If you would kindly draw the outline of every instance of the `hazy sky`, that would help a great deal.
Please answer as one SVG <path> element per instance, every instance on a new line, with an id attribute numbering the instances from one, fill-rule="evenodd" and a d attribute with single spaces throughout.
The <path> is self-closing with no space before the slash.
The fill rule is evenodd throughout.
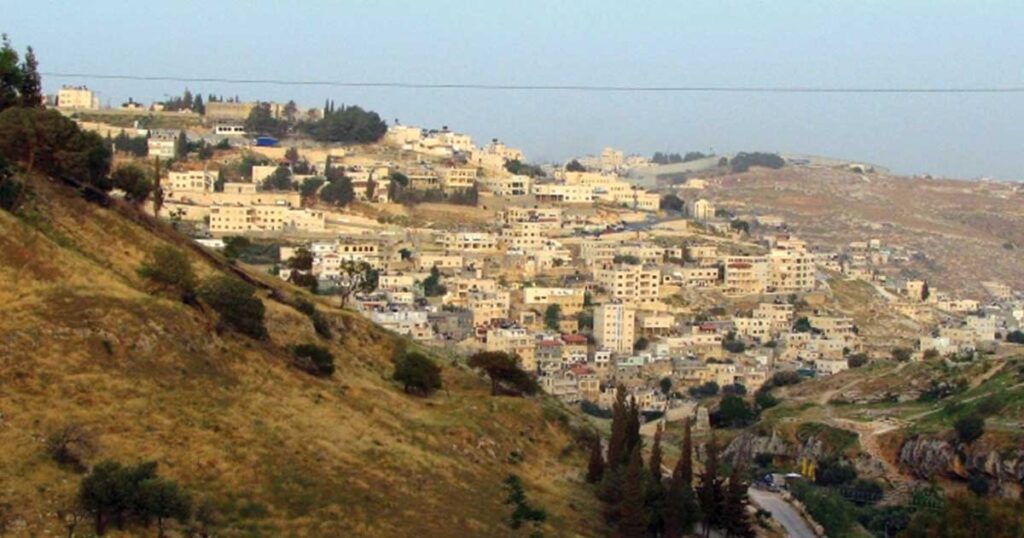
<path id="1" fill-rule="evenodd" d="M 1024 2 L 923 0 L 666 1 L 622 2 L 591 0 L 574 2 L 544 1 L 292 1 L 57 2 L 0 0 L 0 30 L 8 33 L 17 48 L 34 45 L 43 71 L 61 72 L 303 80 L 682 86 L 700 85 L 909 87 L 1024 86 Z M 321 105 L 325 98 L 375 109 L 386 119 L 428 127 L 446 125 L 485 141 L 495 136 L 524 149 L 533 160 L 560 160 L 573 155 L 597 152 L 606 145 L 645 155 L 657 150 L 770 151 L 821 154 L 875 162 L 902 173 L 929 173 L 963 177 L 1024 178 L 1024 95 L 862 95 L 520 92 L 513 91 L 358 89 L 190 83 L 193 92 L 239 95 L 243 99 L 294 100 L 305 105 Z M 185 83 L 44 78 L 47 92 L 65 83 L 87 84 L 114 106 L 130 96 L 145 102 L 182 92 Z"/>

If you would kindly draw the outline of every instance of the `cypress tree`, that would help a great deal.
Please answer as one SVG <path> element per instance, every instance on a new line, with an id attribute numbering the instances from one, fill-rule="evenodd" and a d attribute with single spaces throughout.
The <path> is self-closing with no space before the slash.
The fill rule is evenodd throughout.
<path id="1" fill-rule="evenodd" d="M 594 439 L 591 443 L 591 449 L 586 478 L 587 482 L 593 484 L 600 482 L 603 479 L 605 463 L 603 457 L 600 437 L 595 435 Z"/>
<path id="2" fill-rule="evenodd" d="M 616 398 L 613 404 L 613 414 L 611 430 L 611 435 L 609 441 L 607 464 L 610 470 L 618 469 L 628 456 L 626 441 L 627 437 L 627 411 L 625 399 L 625 386 L 619 385 L 616 391 Z"/>
<path id="3" fill-rule="evenodd" d="M 640 447 L 636 446 L 631 453 L 629 462 L 625 470 L 622 492 L 622 499 L 619 510 L 618 536 L 622 538 L 643 538 L 646 533 L 648 522 L 648 515 L 645 507 L 644 472 L 642 459 L 640 453 Z"/>
<path id="4" fill-rule="evenodd" d="M 30 107 L 38 107 L 43 106 L 43 98 L 41 86 L 41 80 L 38 70 L 38 64 L 32 47 L 28 47 L 21 67 L 22 75 L 20 86 L 20 94 L 21 106 Z"/>
<path id="5" fill-rule="evenodd" d="M 723 524 L 727 537 L 752 538 L 756 535 L 749 517 L 747 506 L 749 502 L 747 491 L 748 485 L 741 480 L 740 473 L 740 468 L 738 464 L 730 475 L 726 489 L 723 510 Z"/>
<path id="6" fill-rule="evenodd" d="M 706 447 L 706 456 L 704 468 L 700 476 L 700 485 L 697 492 L 703 517 L 703 530 L 705 536 L 709 536 L 712 527 L 721 527 L 723 523 L 723 508 L 724 500 L 723 481 L 719 475 L 718 446 L 713 435 Z"/>
<path id="7" fill-rule="evenodd" d="M 691 531 L 696 522 L 701 519 L 700 511 L 693 488 L 691 423 L 689 417 L 684 422 L 684 435 L 680 457 L 674 469 L 666 495 L 663 534 L 667 538 L 678 538 Z"/>
<path id="8" fill-rule="evenodd" d="M 647 485 L 645 502 L 649 516 L 648 534 L 655 536 L 659 534 L 664 525 L 664 518 L 666 495 L 666 488 L 663 483 L 662 472 L 662 453 L 661 444 L 663 433 L 663 427 L 659 422 L 654 438 L 648 464 L 650 478 Z"/>
<path id="9" fill-rule="evenodd" d="M 625 457 L 628 458 L 634 448 L 642 448 L 641 436 L 639 431 L 640 425 L 639 408 L 635 398 L 631 396 L 630 403 L 626 417 Z"/>
<path id="10" fill-rule="evenodd" d="M 663 426 L 659 424 L 655 433 L 654 439 L 651 452 L 649 459 L 649 468 L 653 482 L 660 485 L 662 482 L 662 458 L 661 441 L 663 433 Z"/>

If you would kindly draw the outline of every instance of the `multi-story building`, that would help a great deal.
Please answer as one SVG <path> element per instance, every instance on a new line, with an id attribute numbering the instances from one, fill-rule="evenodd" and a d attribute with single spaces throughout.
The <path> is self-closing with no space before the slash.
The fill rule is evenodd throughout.
<path id="1" fill-rule="evenodd" d="M 769 258 L 771 265 L 771 274 L 768 288 L 775 293 L 793 293 L 813 290 L 815 285 L 815 266 L 814 259 L 807 250 L 804 242 L 795 240 L 779 241 L 769 254 Z"/>
<path id="2" fill-rule="evenodd" d="M 636 306 L 644 306 L 657 302 L 659 298 L 661 277 L 659 270 L 655 267 L 622 263 L 611 265 L 596 269 L 594 273 L 594 282 L 604 288 L 611 298 Z"/>
<path id="3" fill-rule="evenodd" d="M 506 226 L 517 223 L 535 223 L 539 224 L 544 232 L 550 232 L 560 230 L 562 222 L 562 209 L 557 207 L 549 207 L 545 208 L 535 207 L 510 207 L 501 212 L 500 217 L 501 223 Z"/>
<path id="4" fill-rule="evenodd" d="M 478 169 L 474 167 L 466 168 L 445 168 L 440 171 L 440 183 L 442 188 L 447 191 L 465 189 L 469 189 L 475 186 L 478 174 Z"/>
<path id="5" fill-rule="evenodd" d="M 515 222 L 502 229 L 501 234 L 501 239 L 503 244 L 506 249 L 516 249 L 525 253 L 535 250 L 541 247 L 545 240 L 544 229 L 543 225 L 538 222 Z"/>
<path id="6" fill-rule="evenodd" d="M 198 171 L 175 172 L 173 171 L 168 173 L 167 189 L 169 198 L 174 198 L 176 193 L 200 193 L 213 191 L 214 183 L 216 179 L 216 174 L 212 172 L 204 170 L 196 170 Z"/>
<path id="7" fill-rule="evenodd" d="M 149 157 L 156 157 L 169 160 L 178 158 L 178 146 L 177 142 L 180 132 L 167 129 L 155 129 L 149 131 L 149 136 L 147 140 L 148 154 Z"/>
<path id="8" fill-rule="evenodd" d="M 620 353 L 631 353 L 635 340 L 635 310 L 628 305 L 620 303 L 606 303 L 594 309 L 594 336 L 597 343 L 601 348 Z"/>
<path id="9" fill-rule="evenodd" d="M 593 187 L 586 185 L 551 183 L 540 183 L 533 185 L 532 192 L 539 202 L 574 204 L 592 204 L 594 201 L 594 191 Z"/>
<path id="10" fill-rule="evenodd" d="M 450 232 L 444 234 L 442 238 L 442 244 L 446 251 L 466 254 L 469 253 L 492 253 L 497 251 L 498 247 L 498 242 L 497 238 L 494 234 L 482 232 Z"/>
<path id="11" fill-rule="evenodd" d="M 480 180 L 495 196 L 504 197 L 508 197 L 525 196 L 530 194 L 533 181 L 529 176 L 521 175 L 512 175 L 508 176 L 489 176 L 485 177 Z"/>
<path id="12" fill-rule="evenodd" d="M 57 107 L 61 109 L 100 109 L 100 101 L 98 95 L 84 86 L 64 86 L 58 91 L 57 98 Z"/>
<path id="13" fill-rule="evenodd" d="M 560 306 L 562 315 L 567 316 L 574 315 L 582 310 L 585 298 L 585 290 L 581 288 L 527 287 L 523 289 L 524 304 L 529 307 L 545 308 L 549 305 L 556 304 Z"/>
<path id="14" fill-rule="evenodd" d="M 771 270 L 771 266 L 766 256 L 728 256 L 723 259 L 724 276 L 723 289 L 725 294 L 734 296 L 764 293 L 767 289 Z"/>
<path id="15" fill-rule="evenodd" d="M 323 212 L 280 205 L 254 205 L 248 206 L 226 205 L 215 205 L 210 208 L 209 219 L 209 231 L 214 234 L 223 234 L 258 231 L 279 231 L 290 230 L 312 232 L 322 232 L 325 228 L 325 216 Z"/>

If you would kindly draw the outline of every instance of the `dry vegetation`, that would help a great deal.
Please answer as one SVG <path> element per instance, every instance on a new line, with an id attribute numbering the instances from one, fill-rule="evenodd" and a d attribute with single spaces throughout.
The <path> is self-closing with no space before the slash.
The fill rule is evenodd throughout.
<path id="1" fill-rule="evenodd" d="M 335 339 L 328 344 L 339 368 L 332 379 L 315 379 L 288 365 L 286 345 L 319 341 L 308 319 L 292 308 L 264 297 L 271 340 L 259 343 L 233 334 L 216 334 L 213 317 L 173 300 L 151 295 L 135 271 L 150 248 L 163 240 L 112 211 L 93 206 L 50 184 L 38 183 L 35 202 L 24 219 L 0 211 L 0 523 L 28 536 L 62 531 L 55 512 L 73 499 L 81 474 L 56 463 L 46 452 L 47 435 L 74 424 L 96 439 L 90 463 L 109 458 L 128 463 L 152 459 L 160 464 L 160 473 L 186 486 L 198 500 L 209 499 L 218 509 L 224 535 L 403 536 L 509 536 L 501 481 L 512 471 L 523 476 L 529 497 L 552 513 L 545 530 L 552 536 L 592 535 L 597 507 L 579 477 L 585 458 L 558 417 L 564 411 L 550 402 L 489 397 L 486 384 L 472 373 L 446 362 L 443 375 L 447 389 L 427 400 L 405 395 L 390 379 L 392 355 L 405 342 L 351 314 L 321 306 L 335 325 Z M 214 273 L 214 268 L 192 254 L 199 275 Z"/>
<path id="2" fill-rule="evenodd" d="M 1000 280 L 1017 288 L 1024 287 L 1024 274 L 1020 270 L 1024 257 L 1024 192 L 1011 183 L 904 178 L 880 174 L 862 174 L 821 167 L 789 167 L 778 170 L 755 168 L 744 174 L 723 176 L 706 194 L 739 211 L 781 215 L 795 226 L 798 234 L 812 243 L 838 247 L 851 241 L 878 238 L 885 244 L 903 246 L 924 254 L 902 268 L 905 274 L 924 277 L 942 288 L 977 297 L 983 296 L 980 281 Z"/>

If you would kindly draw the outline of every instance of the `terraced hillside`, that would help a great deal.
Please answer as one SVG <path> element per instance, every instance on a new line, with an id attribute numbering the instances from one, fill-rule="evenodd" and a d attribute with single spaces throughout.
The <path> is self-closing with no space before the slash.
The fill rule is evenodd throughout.
<path id="1" fill-rule="evenodd" d="M 445 389 L 428 399 L 406 395 L 390 378 L 394 353 L 411 344 L 353 315 L 310 297 L 331 321 L 333 337 L 319 338 L 308 318 L 281 299 L 300 292 L 256 275 L 270 338 L 261 342 L 230 332 L 217 332 L 214 313 L 151 292 L 136 270 L 155 245 L 174 244 L 187 252 L 200 279 L 228 269 L 190 247 L 174 232 L 117 206 L 106 208 L 86 202 L 70 189 L 35 177 L 32 200 L 16 216 L 0 210 L 0 534 L 22 536 L 66 533 L 57 512 L 73 505 L 82 474 L 54 462 L 45 447 L 47 437 L 70 424 L 96 441 L 87 465 L 109 458 L 126 463 L 156 460 L 160 474 L 185 485 L 197 503 L 211 507 L 219 536 L 512 536 L 502 482 L 511 472 L 522 476 L 529 500 L 550 512 L 543 530 L 547 536 L 592 536 L 598 508 L 579 477 L 586 458 L 571 435 L 572 418 L 562 407 L 544 399 L 491 398 L 484 380 L 449 359 L 442 359 Z M 288 346 L 311 342 L 329 347 L 338 368 L 331 379 L 315 378 L 291 365 Z"/>

